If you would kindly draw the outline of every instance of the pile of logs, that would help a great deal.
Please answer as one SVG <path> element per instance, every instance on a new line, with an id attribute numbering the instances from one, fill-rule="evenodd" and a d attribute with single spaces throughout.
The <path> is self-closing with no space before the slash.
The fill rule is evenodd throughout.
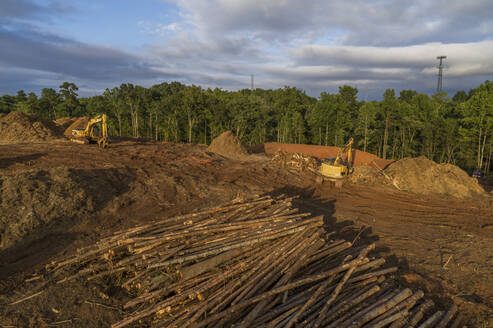
<path id="1" fill-rule="evenodd" d="M 280 150 L 273 156 L 272 161 L 278 165 L 283 168 L 288 168 L 293 169 L 299 171 L 313 170 L 317 170 L 320 165 L 318 158 L 308 156 L 298 153 L 288 153 Z"/>
<path id="2" fill-rule="evenodd" d="M 371 256 L 374 244 L 356 246 L 339 238 L 324 225 L 323 217 L 298 212 L 292 205 L 292 198 L 283 196 L 275 197 L 266 196 L 250 200 L 241 200 L 199 212 L 175 217 L 117 232 L 93 245 L 79 250 L 76 255 L 48 264 L 45 278 L 58 283 L 67 283 L 75 279 L 90 280 L 114 277 L 118 285 L 127 289 L 133 298 L 123 306 L 127 314 L 121 321 L 113 324 L 112 328 L 132 326 L 173 327 L 371 327 L 448 327 L 458 310 L 454 306 L 448 311 L 435 311 L 433 302 L 424 298 L 424 291 L 398 287 L 392 278 L 397 271 L 397 267 L 384 267 L 385 259 Z"/>

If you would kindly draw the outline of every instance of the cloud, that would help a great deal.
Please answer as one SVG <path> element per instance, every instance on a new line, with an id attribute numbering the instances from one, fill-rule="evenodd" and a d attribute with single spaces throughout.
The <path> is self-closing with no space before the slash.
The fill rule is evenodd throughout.
<path id="1" fill-rule="evenodd" d="M 358 45 L 398 45 L 433 42 L 467 42 L 478 41 L 491 36 L 493 2 L 486 0 L 474 0 L 466 2 L 462 0 L 438 0 L 434 1 L 420 0 L 410 2 L 379 0 L 370 1 L 362 0 L 347 1 L 343 0 L 313 0 L 309 1 L 289 0 L 268 1 L 256 0 L 174 0 L 181 9 L 182 16 L 187 23 L 204 33 L 212 34 L 245 33 L 252 37 L 288 43 L 294 39 L 317 40 L 321 39 L 331 43 Z"/>
<path id="2" fill-rule="evenodd" d="M 75 77 L 99 80 L 113 80 L 120 76 L 145 77 L 158 77 L 151 75 L 152 71 L 146 63 L 141 62 L 139 57 L 130 54 L 123 51 L 106 47 L 85 44 L 55 36 L 37 33 L 33 31 L 15 32 L 0 28 L 0 44 L 4 45 L 0 55 L 0 63 L 17 67 L 54 73 L 63 74 L 69 77 Z"/>
<path id="3" fill-rule="evenodd" d="M 182 28 L 180 23 L 176 22 L 168 24 L 164 24 L 147 21 L 140 21 L 136 23 L 140 27 L 141 31 L 147 34 L 154 35 L 165 36 L 169 34 L 170 33 L 176 33 L 176 32 L 181 30 Z"/>
<path id="4" fill-rule="evenodd" d="M 411 2 L 386 0 L 331 0 L 279 0 L 275 1 L 253 0 L 168 0 L 178 6 L 179 16 L 166 18 L 166 23 L 158 21 L 156 17 L 136 17 L 133 26 L 143 32 L 157 36 L 159 41 L 131 51 L 123 47 L 110 47 L 80 42 L 75 35 L 63 37 L 57 30 L 46 30 L 46 22 L 76 12 L 70 5 L 78 2 L 50 2 L 44 5 L 28 0 L 1 0 L 0 5 L 0 73 L 0 92 L 10 92 L 20 89 L 40 89 L 44 87 L 56 87 L 64 80 L 75 81 L 82 93 L 91 93 L 126 82 L 147 86 L 164 81 L 176 80 L 214 88 L 237 89 L 249 87 L 250 74 L 254 74 L 256 87 L 277 88 L 287 85 L 299 87 L 315 97 L 322 91 L 336 92 L 339 85 L 347 84 L 359 87 L 364 95 L 379 98 L 386 88 L 411 89 L 431 93 L 435 90 L 437 67 L 436 55 L 447 55 L 443 87 L 450 92 L 475 87 L 493 74 L 493 42 L 491 38 L 493 2 L 486 0 L 472 0 L 468 2 L 453 0 L 419 0 Z M 122 7 L 136 4 L 122 3 Z M 131 6 L 121 9 L 131 11 Z"/>
<path id="5" fill-rule="evenodd" d="M 2 0 L 0 3 L 0 23 L 4 23 L 27 19 L 34 20 L 48 19 L 54 15 L 64 14 L 72 12 L 76 9 L 64 2 L 52 1 L 45 5 L 40 5 L 32 1 L 26 0 Z"/>
<path id="6" fill-rule="evenodd" d="M 437 55 L 448 55 L 444 61 L 447 72 L 450 76 L 459 77 L 469 75 L 493 75 L 493 64 L 490 59 L 493 55 L 493 41 L 481 41 L 483 42 L 446 44 L 440 43 L 432 43 L 409 46 L 393 47 L 349 46 L 336 46 L 310 45 L 290 50 L 297 64 L 305 64 L 309 63 L 314 66 L 333 65 L 382 68 L 410 68 L 418 70 L 424 73 L 436 73 Z"/>

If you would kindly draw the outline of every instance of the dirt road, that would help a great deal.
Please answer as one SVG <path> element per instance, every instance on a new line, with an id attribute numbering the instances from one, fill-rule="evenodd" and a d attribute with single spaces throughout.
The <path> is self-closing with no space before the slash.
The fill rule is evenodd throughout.
<path id="1" fill-rule="evenodd" d="M 491 200 L 467 200 L 463 201 L 452 199 L 424 197 L 387 188 L 356 185 L 345 185 L 341 191 L 321 187 L 315 194 L 319 200 L 307 199 L 312 211 L 317 207 L 320 200 L 334 204 L 334 216 L 341 228 L 353 221 L 360 229 L 347 231 L 347 238 L 372 238 L 377 240 L 377 245 L 397 262 L 404 272 L 409 272 L 404 277 L 407 283 L 422 288 L 442 301 L 447 302 L 442 296 L 446 295 L 469 312 L 485 319 L 491 326 L 493 311 L 493 276 L 491 272 L 493 265 L 493 208 Z"/>
<path id="2" fill-rule="evenodd" d="M 1 204 L 7 213 L 5 227 L 21 212 L 24 219 L 15 221 L 18 226 L 17 233 L 9 235 L 0 257 L 0 303 L 9 302 L 11 295 L 23 294 L 23 281 L 27 275 L 48 262 L 52 257 L 71 252 L 76 248 L 88 244 L 112 231 L 157 218 L 167 217 L 218 204 L 240 196 L 268 193 L 300 194 L 298 205 L 309 212 L 325 214 L 327 223 L 336 226 L 342 235 L 351 241 L 376 239 L 379 250 L 400 266 L 404 273 L 403 284 L 418 285 L 445 305 L 453 300 L 468 313 L 476 325 L 493 324 L 493 207 L 491 197 L 472 200 L 419 196 L 385 187 L 346 184 L 341 190 L 325 185 L 317 186 L 311 174 L 291 172 L 274 166 L 267 157 L 260 155 L 245 156 L 242 160 L 231 160 L 206 151 L 206 146 L 169 143 L 138 142 L 118 139 L 108 150 L 101 150 L 92 145 L 80 145 L 67 142 L 8 145 L 0 145 Z M 0 313 L 0 317 L 12 323 L 19 310 Z M 105 312 L 103 321 L 112 319 Z M 62 293 L 60 297 L 71 297 Z M 44 221 L 38 224 L 40 216 Z"/>

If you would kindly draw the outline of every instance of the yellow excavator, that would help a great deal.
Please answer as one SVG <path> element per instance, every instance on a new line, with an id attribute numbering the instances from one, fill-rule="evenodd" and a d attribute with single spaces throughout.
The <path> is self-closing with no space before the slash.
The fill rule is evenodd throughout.
<path id="1" fill-rule="evenodd" d="M 317 179 L 319 183 L 323 183 L 324 180 L 333 181 L 337 187 L 341 187 L 346 177 L 350 175 L 353 171 L 352 154 L 352 147 L 354 140 L 353 138 L 350 138 L 348 142 L 338 152 L 337 157 L 329 157 L 323 160 L 319 169 L 320 177 Z M 345 158 L 344 157 L 345 154 L 347 154 Z"/>
<path id="2" fill-rule="evenodd" d="M 90 119 L 87 124 L 86 128 L 77 128 L 72 130 L 72 137 L 70 140 L 77 143 L 86 144 L 93 143 L 97 143 L 100 148 L 106 148 L 109 143 L 108 135 L 107 118 L 107 114 L 102 114 Z"/>

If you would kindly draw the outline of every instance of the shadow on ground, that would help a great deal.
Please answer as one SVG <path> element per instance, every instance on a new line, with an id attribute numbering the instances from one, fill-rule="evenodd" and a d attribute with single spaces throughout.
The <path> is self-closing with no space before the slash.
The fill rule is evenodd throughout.
<path id="1" fill-rule="evenodd" d="M 392 249 L 382 244 L 378 235 L 374 234 L 373 230 L 371 226 L 360 226 L 350 219 L 340 220 L 335 217 L 336 207 L 336 199 L 325 199 L 315 196 L 317 190 L 313 189 L 305 189 L 294 187 L 286 187 L 278 189 L 271 193 L 273 196 L 284 194 L 290 196 L 300 196 L 293 201 L 293 205 L 301 210 L 299 212 L 308 212 L 315 216 L 323 215 L 327 232 L 335 232 L 335 238 L 338 237 L 350 242 L 356 247 L 368 245 L 372 243 L 376 243 L 376 247 L 374 251 L 369 254 L 372 256 L 385 258 L 386 262 L 385 266 L 390 267 L 397 266 L 399 269 L 396 275 L 396 283 L 401 287 L 408 287 L 414 290 L 422 289 L 425 293 L 426 297 L 432 299 L 436 305 L 444 309 L 448 309 L 453 302 L 451 298 L 446 296 L 445 288 L 439 280 L 425 274 L 412 271 L 407 258 L 403 257 L 399 257 L 392 253 Z"/>
<path id="2" fill-rule="evenodd" d="M 61 251 L 77 240 L 83 237 L 84 233 L 74 231 L 74 227 L 88 220 L 104 208 L 110 202 L 119 196 L 129 191 L 136 177 L 135 169 L 77 169 L 55 168 L 57 169 L 26 172 L 0 177 L 0 197 L 3 201 L 0 205 L 1 216 L 0 221 L 0 244 L 3 248 L 0 253 L 0 279 L 6 279 L 10 276 L 20 272 L 34 268 Z"/>
<path id="3" fill-rule="evenodd" d="M 23 156 L 20 156 L 8 158 L 0 158 L 0 169 L 4 169 L 18 163 L 22 163 L 28 165 L 33 161 L 41 157 L 47 155 L 44 153 L 36 153 L 34 154 L 27 155 Z"/>

